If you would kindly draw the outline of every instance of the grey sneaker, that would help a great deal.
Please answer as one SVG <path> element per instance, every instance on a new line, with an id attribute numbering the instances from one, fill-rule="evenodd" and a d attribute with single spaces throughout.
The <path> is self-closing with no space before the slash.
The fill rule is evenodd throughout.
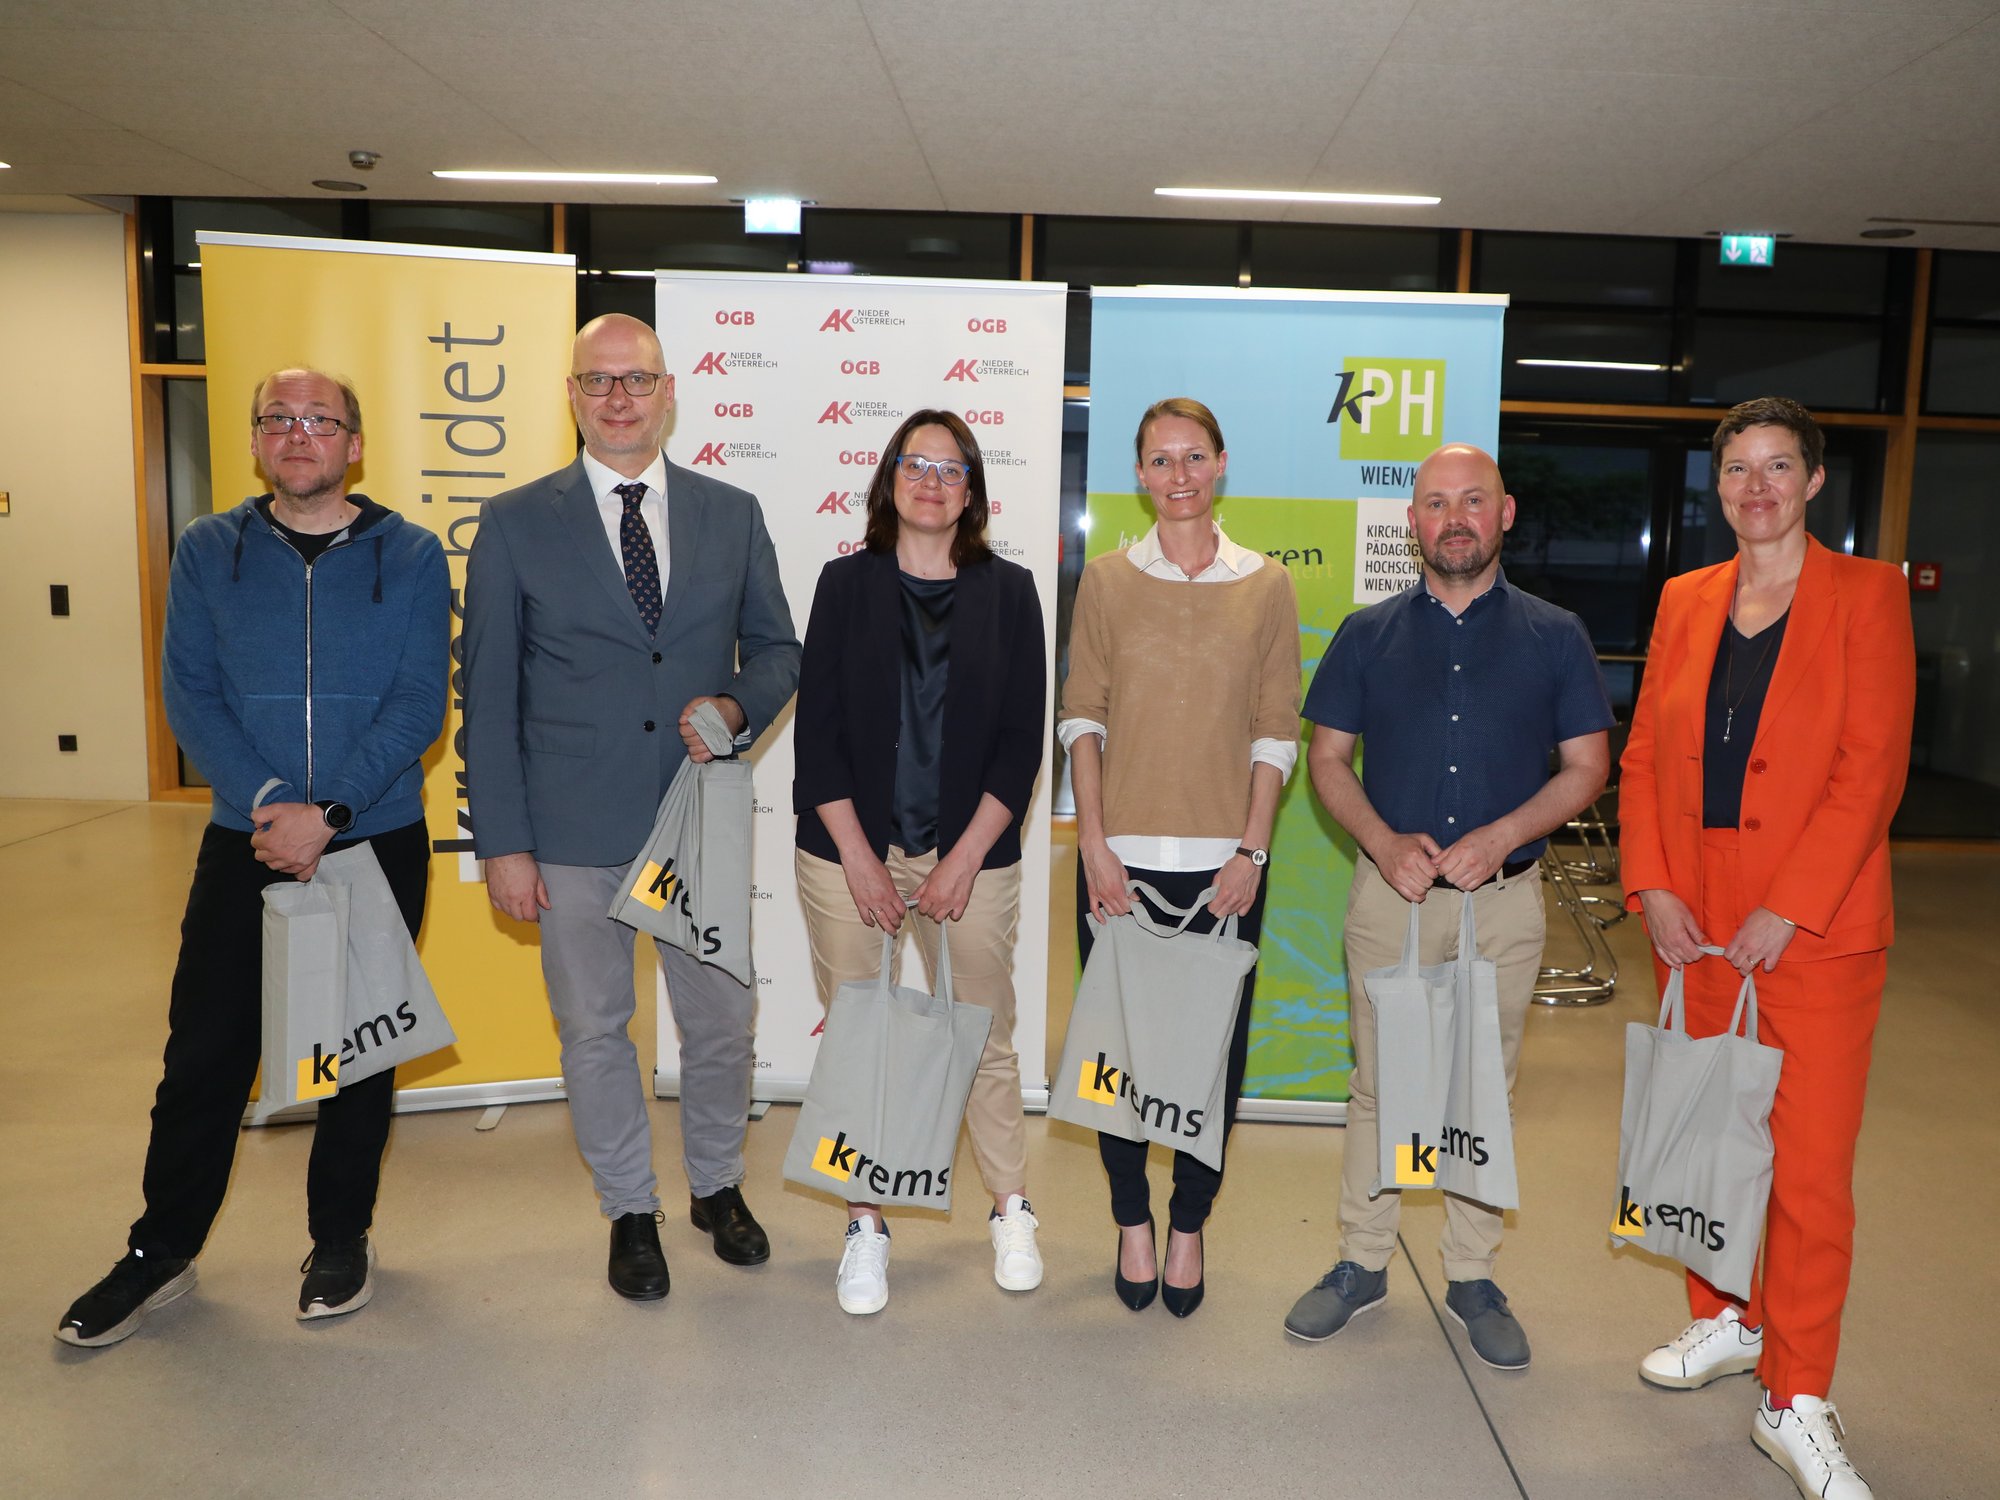
<path id="1" fill-rule="evenodd" d="M 1368 1271 L 1353 1261 L 1340 1261 L 1294 1304 L 1283 1325 L 1287 1334 L 1304 1341 L 1315 1342 L 1333 1338 L 1356 1316 L 1381 1305 L 1386 1300 L 1386 1270 Z"/>
<path id="2" fill-rule="evenodd" d="M 1524 1369 L 1530 1361 L 1529 1343 L 1510 1310 L 1506 1297 L 1490 1279 L 1449 1282 L 1445 1303 L 1447 1312 L 1467 1331 L 1474 1354 L 1484 1363 L 1496 1369 Z"/>

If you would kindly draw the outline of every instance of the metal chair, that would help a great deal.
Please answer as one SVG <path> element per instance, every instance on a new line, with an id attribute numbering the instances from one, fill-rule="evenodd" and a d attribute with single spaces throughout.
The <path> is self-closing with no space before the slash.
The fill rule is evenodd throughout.
<path id="1" fill-rule="evenodd" d="M 1540 860 L 1541 878 L 1553 888 L 1557 910 L 1567 916 L 1583 950 L 1584 962 L 1577 968 L 1543 965 L 1532 999 L 1537 1003 L 1553 1006 L 1590 1006 L 1606 1002 L 1614 995 L 1619 971 L 1618 961 L 1603 933 L 1608 923 L 1598 918 L 1587 903 L 1614 904 L 1602 897 L 1587 897 L 1579 892 L 1569 866 L 1550 846 Z"/>

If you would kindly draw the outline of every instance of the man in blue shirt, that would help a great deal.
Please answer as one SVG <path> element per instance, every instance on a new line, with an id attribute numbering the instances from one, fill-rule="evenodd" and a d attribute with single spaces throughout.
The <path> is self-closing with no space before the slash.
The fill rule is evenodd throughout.
<path id="1" fill-rule="evenodd" d="M 1537 865 L 1548 835 L 1590 802 L 1606 783 L 1612 715 L 1587 631 L 1577 616 L 1508 586 L 1498 558 L 1517 508 L 1489 454 L 1455 443 L 1433 453 L 1417 470 L 1409 516 L 1422 557 L 1423 581 L 1345 619 L 1316 674 L 1302 712 L 1316 726 L 1308 762 L 1318 797 L 1360 848 L 1344 926 L 1354 1055 L 1345 1137 L 1337 1265 L 1292 1308 L 1286 1332 L 1308 1341 L 1326 1340 L 1386 1298 L 1386 1270 L 1396 1244 L 1401 1195 L 1392 1189 L 1373 1196 L 1378 1155 L 1374 1013 L 1364 991 L 1364 975 L 1399 962 L 1411 903 L 1421 903 L 1421 964 L 1441 963 L 1456 953 L 1462 898 L 1474 901 L 1479 952 L 1496 964 L 1503 1066 L 1511 1095 L 1525 1016 L 1541 966 L 1545 919 Z M 1448 1281 L 1447 1310 L 1467 1329 L 1475 1354 L 1496 1369 L 1526 1366 L 1529 1344 L 1490 1275 L 1501 1237 L 1501 1210 L 1448 1193 L 1442 1250 Z M 1367 742 L 1365 772 L 1358 777 L 1352 763 L 1358 740 Z"/>
<path id="2" fill-rule="evenodd" d="M 347 486 L 362 451 L 361 404 L 351 386 L 317 370 L 286 369 L 261 380 L 250 402 L 251 448 L 272 492 L 191 522 L 175 546 L 166 610 L 161 683 L 173 736 L 212 788 L 212 813 L 197 855 L 170 998 L 167 1040 L 142 1180 L 144 1211 L 128 1232 L 128 1253 L 63 1315 L 55 1337 L 74 1346 L 101 1347 L 129 1337 L 149 1313 L 193 1287 L 196 1259 L 222 1204 L 261 1047 L 263 888 L 286 880 L 309 881 L 325 851 L 369 844 L 413 939 L 423 920 L 430 849 L 420 798 L 423 754 L 443 730 L 447 697 L 450 585 L 444 552 L 436 535 Z M 297 1306 L 300 1321 L 354 1313 L 372 1297 L 372 1218 L 392 1111 L 394 1070 L 344 1086 L 320 1104 L 307 1174 L 308 1227 L 314 1243 Z"/>

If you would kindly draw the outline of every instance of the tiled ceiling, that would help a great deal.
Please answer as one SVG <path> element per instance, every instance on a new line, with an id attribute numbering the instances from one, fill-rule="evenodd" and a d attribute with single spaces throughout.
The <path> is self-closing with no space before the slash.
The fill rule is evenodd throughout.
<path id="1" fill-rule="evenodd" d="M 365 183 L 372 198 L 546 200 L 548 189 L 436 182 L 434 167 L 713 172 L 713 189 L 565 190 L 569 201 L 711 203 L 775 193 L 840 207 L 1397 223 L 1692 236 L 1727 225 L 1849 243 L 1876 218 L 1919 222 L 1913 244 L 2000 250 L 2000 46 L 2000 0 L 1244 0 L 1222 5 L 1181 0 L 591 0 L 561 7 L 541 0 L 0 0 L 0 197 L 40 203 L 59 195 L 322 196 L 312 178 L 354 178 L 349 150 L 381 153 Z M 1219 185 L 1437 193 L 1437 209 L 1256 208 L 1158 200 L 1157 185 Z"/>

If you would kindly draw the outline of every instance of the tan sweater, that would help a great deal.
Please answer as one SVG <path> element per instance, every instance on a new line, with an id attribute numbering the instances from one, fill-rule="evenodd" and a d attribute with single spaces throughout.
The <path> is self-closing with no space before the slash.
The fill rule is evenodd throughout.
<path id="1" fill-rule="evenodd" d="M 1087 564 L 1075 600 L 1061 719 L 1083 718 L 1104 724 L 1104 831 L 1107 837 L 1240 838 L 1249 806 L 1250 746 L 1255 738 L 1297 739 L 1301 690 L 1300 639 L 1295 591 L 1288 571 L 1274 561 L 1229 584 L 1192 584 L 1147 576 L 1119 550 Z"/>

